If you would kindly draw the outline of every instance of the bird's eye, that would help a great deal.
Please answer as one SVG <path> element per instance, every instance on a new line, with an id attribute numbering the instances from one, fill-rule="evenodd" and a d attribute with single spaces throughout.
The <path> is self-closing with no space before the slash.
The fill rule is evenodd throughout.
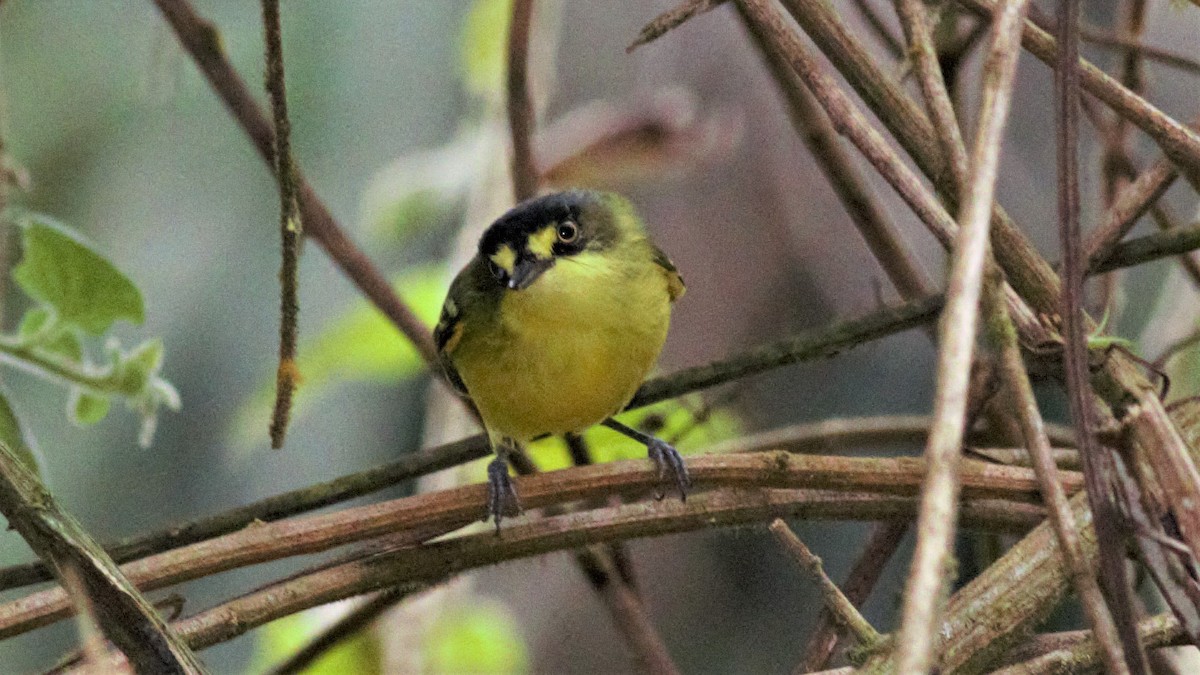
<path id="1" fill-rule="evenodd" d="M 579 229 L 577 224 L 571 221 L 564 221 L 558 225 L 557 234 L 559 241 L 563 243 L 572 243 L 579 237 Z"/>

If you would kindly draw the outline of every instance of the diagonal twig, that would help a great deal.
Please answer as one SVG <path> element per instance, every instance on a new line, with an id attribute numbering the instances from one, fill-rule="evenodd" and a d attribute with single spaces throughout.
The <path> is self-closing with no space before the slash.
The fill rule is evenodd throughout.
<path id="1" fill-rule="evenodd" d="M 297 168 L 296 177 L 298 207 L 307 234 L 316 240 L 334 262 L 359 289 L 413 344 L 428 364 L 436 366 L 437 358 L 430 330 L 396 294 L 388 280 L 350 239 Z M 153 0 L 174 31 L 184 49 L 188 52 L 235 119 L 251 139 L 261 158 L 274 168 L 274 133 L 268 120 L 224 52 L 216 26 L 198 15 L 187 0 Z M 432 367 L 431 372 L 440 373 L 440 368 Z"/>
<path id="2" fill-rule="evenodd" d="M 163 620 L 125 576 L 71 515 L 62 510 L 38 479 L 5 443 L 0 443 L 0 511 L 39 556 L 52 563 L 57 574 L 72 574 L 77 587 L 85 589 L 88 594 L 87 603 L 95 612 L 96 621 L 104 635 L 126 655 L 132 665 L 142 672 L 183 673 L 203 673 L 204 669 L 190 649 Z"/>
<path id="3" fill-rule="evenodd" d="M 826 609 L 833 613 L 837 619 L 854 637 L 861 646 L 869 648 L 877 644 L 883 639 L 881 634 L 863 617 L 854 604 L 828 576 L 825 572 L 820 558 L 813 554 L 803 542 L 782 519 L 777 518 L 769 524 L 769 529 L 790 556 L 812 577 L 819 587 Z"/>

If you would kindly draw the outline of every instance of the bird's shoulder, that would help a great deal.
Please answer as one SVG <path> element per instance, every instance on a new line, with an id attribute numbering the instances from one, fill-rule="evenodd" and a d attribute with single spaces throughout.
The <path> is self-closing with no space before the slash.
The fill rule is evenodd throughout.
<path id="1" fill-rule="evenodd" d="M 441 310 L 438 322 L 433 331 L 433 335 L 442 367 L 449 381 L 460 394 L 467 395 L 466 387 L 454 366 L 452 356 L 462 338 L 467 322 L 484 322 L 495 304 L 489 296 L 495 293 L 495 286 L 482 260 L 477 255 L 462 269 L 452 282 Z"/>
<path id="2" fill-rule="evenodd" d="M 664 251 L 651 242 L 647 242 L 651 250 L 651 258 L 665 276 L 670 299 L 673 303 L 685 294 L 686 288 L 683 278 L 674 264 Z"/>

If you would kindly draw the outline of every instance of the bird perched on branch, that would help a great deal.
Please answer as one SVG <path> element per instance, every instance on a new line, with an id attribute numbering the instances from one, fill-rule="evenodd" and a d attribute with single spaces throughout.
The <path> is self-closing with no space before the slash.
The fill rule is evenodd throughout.
<path id="1" fill-rule="evenodd" d="M 503 516 L 520 513 L 519 502 L 508 473 L 507 456 L 516 448 L 540 436 L 576 433 L 599 423 L 645 444 L 662 481 L 672 480 L 684 499 L 691 482 L 679 453 L 668 443 L 612 419 L 624 408 L 655 363 L 667 335 L 672 303 L 685 293 L 682 278 L 667 256 L 650 240 L 630 203 L 618 195 L 588 191 L 570 191 L 534 198 L 516 206 L 484 231 L 477 253 L 452 282 L 434 336 L 447 379 L 477 407 L 497 457 L 489 464 L 487 515 L 495 518 L 497 529 Z"/>

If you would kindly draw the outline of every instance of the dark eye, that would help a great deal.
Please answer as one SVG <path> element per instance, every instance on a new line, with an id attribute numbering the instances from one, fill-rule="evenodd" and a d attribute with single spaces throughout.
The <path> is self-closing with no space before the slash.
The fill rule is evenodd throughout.
<path id="1" fill-rule="evenodd" d="M 579 229 L 577 224 L 571 221 L 564 221 L 558 225 L 557 234 L 559 241 L 563 243 L 572 243 L 579 237 Z"/>

